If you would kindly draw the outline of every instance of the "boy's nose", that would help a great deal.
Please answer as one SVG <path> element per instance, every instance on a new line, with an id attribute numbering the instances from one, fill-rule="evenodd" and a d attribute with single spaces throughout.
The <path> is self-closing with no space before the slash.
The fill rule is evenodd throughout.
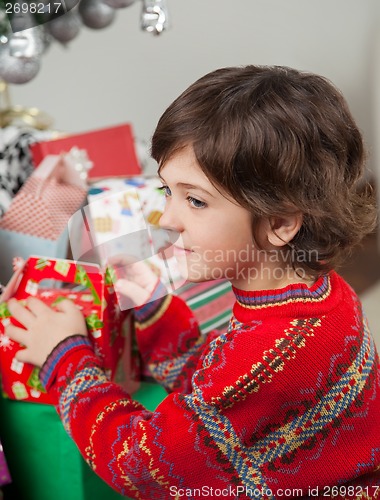
<path id="1" fill-rule="evenodd" d="M 159 221 L 159 226 L 166 229 L 173 230 L 180 233 L 183 229 L 183 224 L 181 219 L 180 212 L 173 205 L 172 200 L 166 204 L 164 211 Z"/>

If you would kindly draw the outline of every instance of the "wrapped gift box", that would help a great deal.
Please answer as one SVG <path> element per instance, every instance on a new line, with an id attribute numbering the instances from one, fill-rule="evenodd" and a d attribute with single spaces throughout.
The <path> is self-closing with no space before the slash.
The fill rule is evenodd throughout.
<path id="1" fill-rule="evenodd" d="M 13 483 L 4 487 L 4 497 L 8 500 L 86 500 L 126 500 L 125 496 L 120 495 L 93 472 L 81 456 L 75 444 L 66 432 L 54 407 L 50 405 L 36 404 L 20 401 L 11 400 L 0 396 L 0 412 L 1 416 L 0 435 Z M 142 383 L 138 391 L 133 395 L 134 399 L 140 402 L 149 410 L 153 411 L 166 394 L 161 386 L 146 383 Z"/>
<path id="2" fill-rule="evenodd" d="M 14 198 L 5 214 L 0 220 L 0 242 L 2 258 L 2 265 L 0 269 L 0 282 L 5 283 L 12 277 L 12 257 L 20 256 L 26 259 L 32 254 L 43 255 L 54 258 L 65 258 L 67 254 L 68 238 L 67 224 L 70 218 L 80 207 L 86 198 L 87 190 L 87 184 L 78 168 L 78 163 L 71 153 L 63 155 L 48 155 L 34 171 Z M 84 159 L 82 165 L 86 169 L 86 163 L 92 163 Z"/>
<path id="3" fill-rule="evenodd" d="M 37 142 L 31 145 L 31 151 L 34 164 L 38 165 L 46 155 L 56 155 L 69 150 L 73 147 L 86 150 L 93 163 L 93 167 L 89 173 L 89 178 L 99 178 L 113 176 L 121 176 L 139 174 L 141 173 L 141 168 L 136 153 L 132 128 L 131 124 L 123 124 L 115 126 L 76 134 L 68 135 L 54 140 Z"/>
<path id="4" fill-rule="evenodd" d="M 33 170 L 29 146 L 33 139 L 31 131 L 13 126 L 0 128 L 0 217 L 6 212 L 12 200 L 23 184 L 31 174 Z"/>
<path id="5" fill-rule="evenodd" d="M 113 257 L 117 255 L 128 255 L 136 259 L 146 261 L 157 273 L 169 292 L 173 291 L 185 282 L 179 272 L 177 262 L 171 251 L 171 237 L 168 232 L 159 228 L 158 223 L 165 206 L 165 195 L 160 188 L 162 184 L 156 176 L 135 176 L 128 178 L 110 178 L 91 184 L 88 194 L 88 205 L 84 207 L 71 218 L 69 225 L 70 241 L 73 258 L 77 260 L 94 261 L 104 266 Z"/>
<path id="6" fill-rule="evenodd" d="M 6 302 L 11 296 L 23 302 L 28 296 L 37 297 L 53 307 L 59 300 L 72 299 L 81 310 L 85 317 L 90 338 L 109 378 L 122 384 L 131 392 L 138 387 L 132 380 L 131 345 L 131 319 L 129 313 L 120 311 L 112 284 L 112 274 L 110 268 L 103 273 L 100 267 L 96 265 L 58 259 L 50 259 L 34 256 L 29 258 L 15 274 L 3 292 L 0 307 L 0 364 L 3 392 L 8 397 L 12 399 L 45 403 L 51 403 L 39 380 L 37 367 L 17 361 L 14 354 L 22 347 L 4 334 L 4 327 L 11 322 L 20 326 L 11 316 Z M 58 284 L 59 288 L 52 287 L 51 284 Z"/>

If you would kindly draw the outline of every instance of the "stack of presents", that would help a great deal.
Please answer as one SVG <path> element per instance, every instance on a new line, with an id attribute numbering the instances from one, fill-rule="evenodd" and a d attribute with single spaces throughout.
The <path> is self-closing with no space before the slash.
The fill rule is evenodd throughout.
<path id="1" fill-rule="evenodd" d="M 22 347 L 7 337 L 4 328 L 13 321 L 6 302 L 12 297 L 23 302 L 28 296 L 35 296 L 52 306 L 64 298 L 70 298 L 80 307 L 86 319 L 88 334 L 109 378 L 122 386 L 152 411 L 165 395 L 164 390 L 153 381 L 141 362 L 134 339 L 133 311 L 119 303 L 113 287 L 116 279 L 115 270 L 110 263 L 119 255 L 129 255 L 136 259 L 146 261 L 155 270 L 170 292 L 179 294 L 193 310 L 203 331 L 226 327 L 229 319 L 233 300 L 230 284 L 224 281 L 195 284 L 185 283 L 177 271 L 175 258 L 171 255 L 165 231 L 159 229 L 158 223 L 166 200 L 157 177 L 144 174 L 136 149 L 131 124 L 122 125 L 54 139 L 24 142 L 11 162 L 3 150 L 0 159 L 0 179 L 9 179 L 17 173 L 17 182 L 0 184 L 0 245 L 1 251 L 0 282 L 3 286 L 0 298 L 0 365 L 1 387 L 0 410 L 0 487 L 4 489 L 6 499 L 39 500 L 63 499 L 80 500 L 99 498 L 105 500 L 120 497 L 90 470 L 67 435 L 40 381 L 37 367 L 17 361 L 14 354 Z"/>

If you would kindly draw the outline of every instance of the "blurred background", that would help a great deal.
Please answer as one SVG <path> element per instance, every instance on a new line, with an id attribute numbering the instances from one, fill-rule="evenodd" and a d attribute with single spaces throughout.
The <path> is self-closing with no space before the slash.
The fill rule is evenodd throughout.
<path id="1" fill-rule="evenodd" d="M 41 59 L 41 69 L 35 78 L 25 85 L 16 85 L 11 88 L 12 100 L 18 104 L 35 106 L 52 115 L 56 128 L 74 132 L 126 121 L 131 121 L 138 137 L 149 139 L 158 118 L 169 103 L 196 78 L 218 67 L 253 63 L 286 65 L 323 74 L 342 89 L 371 147 L 376 143 L 376 107 L 380 106 L 379 89 L 380 3 L 376 0 L 318 0 L 237 0 L 233 3 L 229 0 L 167 0 L 170 27 L 159 36 L 142 31 L 140 25 L 142 1 L 137 0 L 131 5 L 118 11 L 113 21 L 106 29 L 96 30 L 83 27 L 76 38 L 66 44 L 53 43 Z"/>

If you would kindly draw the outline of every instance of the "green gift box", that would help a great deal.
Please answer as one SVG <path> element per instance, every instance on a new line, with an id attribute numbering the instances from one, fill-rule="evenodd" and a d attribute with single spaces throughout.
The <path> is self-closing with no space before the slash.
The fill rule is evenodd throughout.
<path id="1" fill-rule="evenodd" d="M 4 500 L 114 500 L 124 498 L 105 483 L 92 471 L 81 456 L 75 444 L 66 433 L 58 415 L 53 406 L 0 398 L 0 437 L 12 479 L 12 483 L 4 487 Z M 166 394 L 163 388 L 157 385 L 144 383 L 134 397 L 150 410 L 154 410 Z"/>

